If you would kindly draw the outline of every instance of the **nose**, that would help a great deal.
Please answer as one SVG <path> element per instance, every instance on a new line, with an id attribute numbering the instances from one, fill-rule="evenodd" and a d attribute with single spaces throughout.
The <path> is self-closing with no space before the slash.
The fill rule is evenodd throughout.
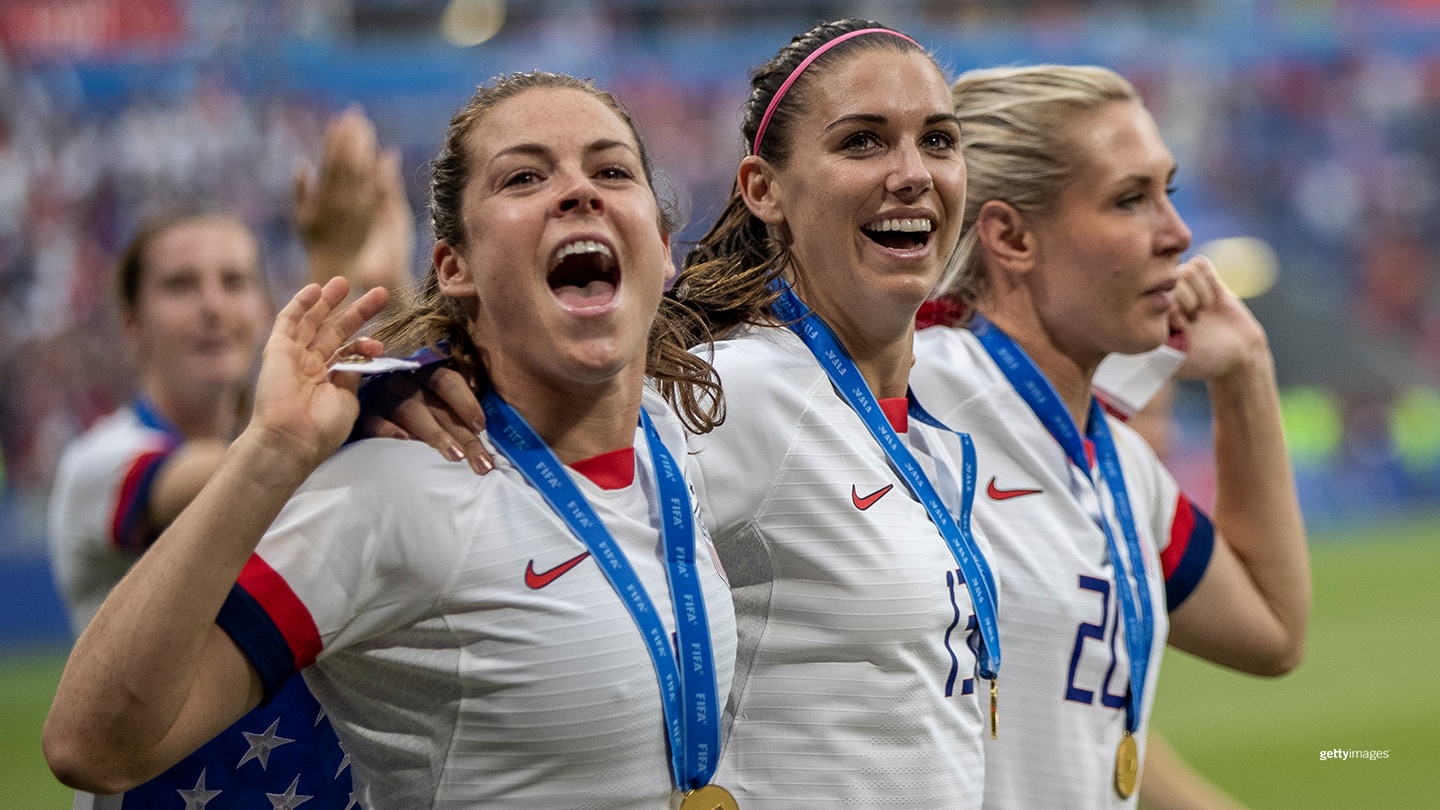
<path id="1" fill-rule="evenodd" d="M 200 299 L 202 315 L 208 319 L 218 318 L 227 308 L 227 293 L 224 283 L 218 279 L 209 279 L 202 285 Z"/>
<path id="2" fill-rule="evenodd" d="M 931 187 L 933 177 L 918 147 L 912 143 L 907 143 L 894 150 L 894 163 L 886 184 L 887 190 L 903 199 L 912 200 L 918 197 Z"/>
<path id="3" fill-rule="evenodd" d="M 1159 248 L 1163 254 L 1178 256 L 1188 250 L 1192 242 L 1193 236 L 1192 232 L 1174 205 L 1172 200 L 1165 195 L 1159 225 Z"/>
<path id="4" fill-rule="evenodd" d="M 561 215 L 573 212 L 595 214 L 601 214 L 604 209 L 604 203 L 599 190 L 589 177 L 576 176 L 560 196 L 556 206 L 556 214 Z"/>

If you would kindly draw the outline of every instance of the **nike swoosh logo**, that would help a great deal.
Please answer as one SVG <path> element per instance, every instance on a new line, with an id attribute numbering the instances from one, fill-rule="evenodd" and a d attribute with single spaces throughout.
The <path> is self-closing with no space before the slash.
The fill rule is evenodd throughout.
<path id="1" fill-rule="evenodd" d="M 986 493 L 993 500 L 1000 501 L 1030 495 L 1043 493 L 1043 489 L 999 489 L 996 485 L 996 478 L 992 477 L 987 486 Z"/>
<path id="2" fill-rule="evenodd" d="M 885 495 L 893 489 L 893 484 L 884 486 L 884 487 L 866 496 L 860 496 L 856 487 L 852 484 L 852 501 L 854 505 L 858 510 L 863 511 L 867 510 Z"/>
<path id="3" fill-rule="evenodd" d="M 525 573 L 525 584 L 531 589 L 537 590 L 547 586 L 582 562 L 590 556 L 590 552 L 584 552 L 571 559 L 543 572 L 535 572 L 534 567 L 534 560 L 529 561 Z"/>

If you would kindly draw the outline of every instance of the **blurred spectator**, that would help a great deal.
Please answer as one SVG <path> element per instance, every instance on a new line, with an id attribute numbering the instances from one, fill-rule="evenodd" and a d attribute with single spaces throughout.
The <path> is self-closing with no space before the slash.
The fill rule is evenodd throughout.
<path id="1" fill-rule="evenodd" d="M 837 2 L 789 6 L 734 0 L 655 15 L 623 3 L 550 0 L 511 5 L 507 27 L 482 47 L 457 52 L 412 24 L 389 31 L 364 28 L 341 0 L 144 0 L 145 7 L 179 9 L 181 24 L 155 23 L 162 36 L 90 49 L 25 40 L 15 21 L 56 0 L 0 4 L 0 382 L 0 447 L 8 463 L 7 484 L 23 502 L 43 499 L 59 446 L 130 395 L 127 370 L 111 358 L 118 332 L 100 304 L 119 239 L 158 209 L 184 202 L 233 210 L 261 236 L 271 283 L 290 289 L 302 280 L 303 255 L 289 217 L 295 159 L 318 144 L 328 116 L 347 102 L 362 99 L 403 157 L 398 176 L 412 186 L 434 134 L 409 126 L 420 110 L 447 109 L 456 84 L 471 85 L 495 73 L 541 66 L 611 77 L 649 139 L 659 166 L 691 203 L 691 222 L 701 222 L 728 190 L 738 145 L 731 137 L 744 89 L 734 78 L 775 45 L 776 32 L 843 9 Z M 1177 201 L 1195 227 L 1197 243 L 1242 232 L 1266 239 L 1281 257 L 1282 277 L 1337 321 L 1407 348 L 1430 385 L 1440 383 L 1440 20 L 1432 0 L 1389 0 L 1385 3 L 1192 3 L 918 3 L 898 11 L 955 68 L 984 61 L 1109 61 L 1134 78 L 1152 108 L 1186 110 L 1186 116 L 1165 116 L 1182 165 Z M 1286 383 L 1286 357 L 1276 355 L 1281 380 Z M 698 233 L 682 230 L 675 248 Z"/>

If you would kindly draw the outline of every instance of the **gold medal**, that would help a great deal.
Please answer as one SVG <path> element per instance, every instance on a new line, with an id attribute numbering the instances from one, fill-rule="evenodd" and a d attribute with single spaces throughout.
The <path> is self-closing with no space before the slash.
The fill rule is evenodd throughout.
<path id="1" fill-rule="evenodd" d="M 686 792 L 683 796 L 680 805 L 681 810 L 738 810 L 738 804 L 732 795 L 724 788 L 713 784 L 709 784 L 697 789 Z"/>
<path id="2" fill-rule="evenodd" d="M 1114 780 L 1114 786 L 1117 793 L 1122 799 L 1127 799 L 1134 793 L 1139 773 L 1139 767 L 1138 746 L 1132 734 L 1126 731 L 1117 747 Z"/>

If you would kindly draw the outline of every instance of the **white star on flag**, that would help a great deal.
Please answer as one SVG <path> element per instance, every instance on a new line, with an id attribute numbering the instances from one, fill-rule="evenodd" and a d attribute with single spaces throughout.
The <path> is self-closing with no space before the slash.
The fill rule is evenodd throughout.
<path id="1" fill-rule="evenodd" d="M 261 764 L 262 770 L 267 769 L 269 756 L 272 750 L 295 740 L 278 736 L 277 731 L 280 718 L 277 718 L 263 734 L 255 734 L 248 732 L 241 732 L 251 746 L 237 765 L 237 769 L 252 759 L 258 759 Z"/>
<path id="2" fill-rule="evenodd" d="M 351 764 L 351 756 L 345 749 L 341 744 L 340 749 L 345 753 L 335 775 L 337 779 L 343 771 Z"/>
<path id="3" fill-rule="evenodd" d="M 176 790 L 186 802 L 185 810 L 203 810 L 212 799 L 219 795 L 223 791 L 206 789 L 206 770 L 202 769 L 195 787 L 189 790 Z"/>
<path id="4" fill-rule="evenodd" d="M 313 796 L 298 796 L 297 792 L 299 775 L 297 775 L 284 794 L 278 794 L 266 793 L 267 798 L 272 802 L 272 810 L 294 810 L 301 804 L 310 800 Z"/>

